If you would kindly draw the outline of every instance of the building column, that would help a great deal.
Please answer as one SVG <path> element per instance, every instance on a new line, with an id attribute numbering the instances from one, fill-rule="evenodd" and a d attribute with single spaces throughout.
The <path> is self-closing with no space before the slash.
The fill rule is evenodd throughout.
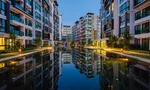
<path id="1" fill-rule="evenodd" d="M 142 38 L 140 38 L 140 46 L 142 49 Z"/>
<path id="2" fill-rule="evenodd" d="M 149 51 L 150 49 L 150 37 L 149 39 Z"/>

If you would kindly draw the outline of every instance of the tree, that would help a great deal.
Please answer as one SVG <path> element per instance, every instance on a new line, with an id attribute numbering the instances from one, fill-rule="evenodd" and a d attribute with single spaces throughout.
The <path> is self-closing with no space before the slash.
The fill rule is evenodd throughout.
<path id="1" fill-rule="evenodd" d="M 10 29 L 9 33 L 10 37 L 9 37 L 12 41 L 13 45 L 15 45 L 16 40 L 16 36 Z M 15 46 L 10 46 L 10 49 L 15 49 Z"/>
<path id="2" fill-rule="evenodd" d="M 15 49 L 17 50 L 22 48 L 22 41 L 19 39 L 15 41 Z"/>
<path id="3" fill-rule="evenodd" d="M 114 47 L 118 40 L 118 37 L 117 36 L 113 36 L 109 38 L 109 43 L 111 46 L 111 47 L 115 48 Z"/>
<path id="4" fill-rule="evenodd" d="M 40 37 L 36 37 L 34 40 L 35 45 L 38 49 L 41 45 L 41 43 L 42 41 Z"/>
<path id="5" fill-rule="evenodd" d="M 127 50 L 130 49 L 130 42 L 134 37 L 130 34 L 128 33 L 130 32 L 124 32 L 124 36 L 121 38 L 120 38 L 119 42 L 123 47 L 123 48 Z"/>

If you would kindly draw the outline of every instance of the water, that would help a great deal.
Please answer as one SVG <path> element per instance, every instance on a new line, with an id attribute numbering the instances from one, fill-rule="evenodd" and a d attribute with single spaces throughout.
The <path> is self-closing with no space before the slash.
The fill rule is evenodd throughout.
<path id="1" fill-rule="evenodd" d="M 107 51 L 97 50 L 83 50 L 61 51 L 53 52 L 49 50 L 47 50 L 35 54 L 9 60 L 3 61 L 0 62 L 0 90 L 150 90 L 150 64 L 143 62 L 118 55 L 106 52 Z"/>

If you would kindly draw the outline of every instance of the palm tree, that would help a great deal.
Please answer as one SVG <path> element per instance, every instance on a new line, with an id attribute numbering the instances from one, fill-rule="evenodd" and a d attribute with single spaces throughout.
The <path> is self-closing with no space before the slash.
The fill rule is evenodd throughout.
<path id="1" fill-rule="evenodd" d="M 109 43 L 111 46 L 111 47 L 115 48 L 114 47 L 118 40 L 118 37 L 117 36 L 113 36 L 109 38 Z"/>
<path id="2" fill-rule="evenodd" d="M 119 43 L 122 44 L 124 49 L 129 50 L 130 48 L 130 42 L 134 37 L 130 34 L 128 33 L 130 32 L 124 32 L 124 36 L 120 39 Z"/>

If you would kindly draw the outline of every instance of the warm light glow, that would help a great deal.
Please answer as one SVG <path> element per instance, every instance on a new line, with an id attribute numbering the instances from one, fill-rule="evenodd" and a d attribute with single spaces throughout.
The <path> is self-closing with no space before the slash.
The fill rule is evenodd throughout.
<path id="1" fill-rule="evenodd" d="M 17 63 L 16 61 L 10 61 L 10 64 L 13 65 Z"/>
<path id="2" fill-rule="evenodd" d="M 52 47 L 50 46 L 48 46 L 47 49 L 52 49 Z"/>
<path id="3" fill-rule="evenodd" d="M 23 49 L 20 49 L 18 50 L 21 55 L 22 50 Z"/>
<path id="4" fill-rule="evenodd" d="M 103 50 L 111 51 L 113 49 L 106 48 Z"/>
<path id="5" fill-rule="evenodd" d="M 130 60 L 127 58 L 122 58 L 119 60 L 123 61 L 127 61 L 126 62 Z"/>
<path id="6" fill-rule="evenodd" d="M 5 42 L 5 38 L 0 38 L 0 50 L 5 50 L 5 46 L 4 48 Z"/>
<path id="7" fill-rule="evenodd" d="M 0 63 L 0 68 L 1 68 L 5 67 L 5 63 Z"/>

